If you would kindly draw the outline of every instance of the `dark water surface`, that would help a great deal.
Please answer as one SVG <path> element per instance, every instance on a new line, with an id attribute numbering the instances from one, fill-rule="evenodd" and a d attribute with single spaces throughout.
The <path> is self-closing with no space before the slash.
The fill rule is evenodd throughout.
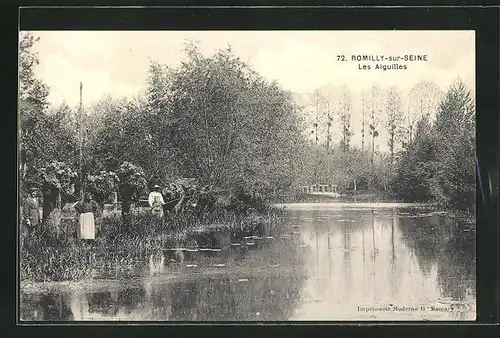
<path id="1" fill-rule="evenodd" d="M 317 320 L 474 320 L 476 314 L 475 241 L 475 227 L 462 221 L 453 220 L 444 214 L 393 204 L 352 204 L 287 204 L 289 225 L 282 238 L 249 238 L 237 245 L 231 245 L 232 240 L 218 237 L 222 251 L 206 252 L 185 251 L 181 254 L 152 258 L 136 276 L 72 283 L 44 283 L 27 285 L 22 287 L 20 309 L 22 321 L 142 320 L 147 321 L 262 321 Z"/>

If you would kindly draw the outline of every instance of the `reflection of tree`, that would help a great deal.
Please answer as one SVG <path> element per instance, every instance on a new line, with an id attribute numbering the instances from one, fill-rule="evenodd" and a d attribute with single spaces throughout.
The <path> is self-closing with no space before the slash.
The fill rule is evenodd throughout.
<path id="1" fill-rule="evenodd" d="M 350 227 L 351 223 L 343 222 L 343 231 L 342 244 L 344 252 L 343 262 L 344 272 L 344 277 L 347 286 L 352 284 L 351 276 L 352 278 L 351 259 L 351 231 Z"/>
<path id="2" fill-rule="evenodd" d="M 303 257 L 295 246 L 288 245 L 282 247 L 279 253 L 270 255 L 268 250 L 261 253 L 265 259 L 259 260 L 245 259 L 245 263 L 252 275 L 239 275 L 229 270 L 227 274 L 213 278 L 202 276 L 165 283 L 154 283 L 145 279 L 143 287 L 131 286 L 124 289 L 89 293 L 84 296 L 89 300 L 83 306 L 88 308 L 84 312 L 92 316 L 123 319 L 124 313 L 129 318 L 140 320 L 209 321 L 226 320 L 285 320 L 293 316 L 306 278 Z M 43 296 L 41 300 L 26 296 L 22 307 L 22 318 L 26 320 L 73 320 L 73 315 L 67 304 L 69 300 L 58 296 Z M 282 270 L 270 273 L 266 268 L 272 263 L 279 265 Z M 255 272 L 256 268 L 261 268 L 262 273 Z M 249 281 L 237 281 L 241 278 L 247 278 Z M 41 315 L 36 315 L 36 309 Z"/>
<path id="3" fill-rule="evenodd" d="M 400 218 L 399 225 L 406 245 L 416 256 L 420 269 L 425 273 L 429 273 L 431 267 L 435 264 L 437 265 L 438 281 L 443 296 L 450 297 L 455 300 L 463 300 L 469 288 L 475 295 L 475 239 L 474 234 L 463 232 L 460 228 L 450 227 L 452 221 L 444 216 L 433 215 L 429 217 L 415 218 Z"/>
<path id="4" fill-rule="evenodd" d="M 232 276 L 221 282 L 220 278 L 199 280 L 189 288 L 182 282 L 177 283 L 169 290 L 180 290 L 195 294 L 196 302 L 182 301 L 172 303 L 172 320 L 285 320 L 293 316 L 298 301 L 300 297 L 300 292 L 305 281 L 304 265 L 301 261 L 295 248 L 289 248 L 280 253 L 286 260 L 295 257 L 297 262 L 291 271 L 283 272 L 261 277 L 254 273 L 248 277 L 249 281 L 238 282 L 238 278 L 245 278 L 245 276 Z M 281 259 L 280 265 L 283 266 L 287 263 Z M 172 298 L 178 298 L 177 294 L 172 294 Z"/>
<path id="5" fill-rule="evenodd" d="M 441 227 L 439 227 L 439 216 L 435 215 L 430 217 L 406 218 L 400 218 L 399 226 L 402 232 L 402 236 L 408 248 L 416 257 L 420 270 L 425 274 L 429 274 L 432 266 L 436 263 L 441 250 L 441 245 L 443 241 L 443 235 Z"/>
<path id="6" fill-rule="evenodd" d="M 172 317 L 171 320 L 196 320 L 198 304 L 198 295 L 200 292 L 200 287 L 197 280 L 196 283 L 181 281 L 176 283 L 175 283 L 165 291 L 170 292 Z M 209 296 L 212 286 L 209 280 L 203 279 L 200 284 L 202 284 L 202 288 Z M 214 304 L 216 308 L 218 306 Z"/>
<path id="7" fill-rule="evenodd" d="M 390 264 L 391 268 L 389 271 L 389 280 L 391 284 L 391 294 L 394 296 L 399 294 L 402 280 L 400 277 L 402 274 L 402 266 L 400 261 L 399 256 L 396 251 L 396 237 L 395 233 L 397 226 L 398 228 L 399 221 L 395 213 L 395 208 L 391 212 L 391 237 L 390 242 L 391 240 Z"/>
<path id="8" fill-rule="evenodd" d="M 69 297 L 65 294 L 56 294 L 48 293 L 50 294 L 34 295 L 23 295 L 22 297 L 21 316 L 22 320 L 31 321 L 70 321 L 75 320 L 69 304 Z"/>
<path id="9" fill-rule="evenodd" d="M 445 297 L 450 297 L 454 300 L 464 300 L 468 289 L 472 290 L 472 294 L 475 295 L 476 276 L 475 273 L 475 238 L 474 234 L 466 233 L 463 232 L 452 237 L 446 244 L 443 251 L 438 260 L 438 280 L 441 291 Z"/>
<path id="10" fill-rule="evenodd" d="M 131 313 L 133 309 L 137 308 L 143 304 L 145 299 L 145 290 L 141 288 L 132 288 L 128 289 L 123 289 L 118 291 L 118 295 L 117 300 L 115 304 L 121 310 L 123 309 L 125 313 Z"/>
<path id="11" fill-rule="evenodd" d="M 118 314 L 118 309 L 114 304 L 110 291 L 94 293 L 88 295 L 89 312 L 94 313 L 101 313 L 107 316 L 112 316 Z"/>
<path id="12" fill-rule="evenodd" d="M 237 282 L 238 278 L 232 278 L 231 282 L 227 279 L 223 281 L 209 278 L 198 280 L 194 283 L 188 283 L 180 281 L 170 285 L 157 286 L 152 292 L 153 299 L 159 298 L 161 294 L 167 294 L 170 301 L 171 315 L 167 320 L 182 321 L 194 321 L 199 320 L 203 321 L 242 320 L 286 320 L 293 315 L 304 280 L 304 275 L 300 273 L 292 273 L 281 278 L 277 276 L 258 278 L 253 278 L 248 281 Z"/>

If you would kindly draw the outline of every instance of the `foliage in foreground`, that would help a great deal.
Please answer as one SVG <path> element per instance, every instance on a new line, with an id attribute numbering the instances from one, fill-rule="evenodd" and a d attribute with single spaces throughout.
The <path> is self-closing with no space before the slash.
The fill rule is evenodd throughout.
<path id="1" fill-rule="evenodd" d="M 157 253 L 163 249 L 186 246 L 201 247 L 211 244 L 203 242 L 204 236 L 216 232 L 221 232 L 237 239 L 252 235 L 278 236 L 284 223 L 280 210 L 269 208 L 266 212 L 248 211 L 244 213 L 220 209 L 202 218 L 187 214 L 182 217 L 167 217 L 162 225 L 149 214 L 131 214 L 123 218 L 99 218 L 96 223 L 97 230 L 95 244 L 91 246 L 76 239 L 77 219 L 66 219 L 60 228 L 65 231 L 37 230 L 30 234 L 24 231 L 21 234 L 21 280 L 46 281 L 76 280 L 84 278 L 92 278 L 100 266 L 106 269 L 118 269 L 143 263 L 147 260 L 150 254 Z"/>

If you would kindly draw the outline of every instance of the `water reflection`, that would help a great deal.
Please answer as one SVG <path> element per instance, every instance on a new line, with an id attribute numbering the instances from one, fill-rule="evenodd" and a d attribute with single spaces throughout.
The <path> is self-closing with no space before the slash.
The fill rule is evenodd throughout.
<path id="1" fill-rule="evenodd" d="M 25 294 L 22 295 L 21 318 L 31 321 L 60 321 L 58 320 L 70 321 L 75 320 L 68 297 L 62 294 L 47 294 L 37 295 Z"/>
<path id="2" fill-rule="evenodd" d="M 199 266 L 192 271 L 184 271 L 187 261 L 172 263 L 165 268 L 165 273 L 130 281 L 117 282 L 110 286 L 88 287 L 80 291 L 61 291 L 44 297 L 64 299 L 71 316 L 36 317 L 28 313 L 29 307 L 40 302 L 36 299 L 39 295 L 28 298 L 28 294 L 23 296 L 22 306 L 25 310 L 22 314 L 23 320 L 114 320 L 134 321 L 139 320 L 172 321 L 232 321 L 236 320 L 249 321 L 286 320 L 291 317 L 299 299 L 301 289 L 306 278 L 302 256 L 307 254 L 307 250 L 299 250 L 297 244 L 291 246 L 289 241 L 284 241 L 269 245 L 259 246 L 254 249 L 238 249 L 237 260 L 222 254 L 217 258 L 209 257 L 191 257 Z M 225 262 L 224 266 L 218 269 L 206 266 L 215 262 Z M 43 312 L 43 305 L 38 308 Z"/>
<path id="3" fill-rule="evenodd" d="M 444 215 L 401 208 L 359 208 L 344 206 L 312 212 L 305 210 L 290 210 L 291 222 L 296 223 L 303 219 L 313 218 L 314 228 L 319 239 L 307 244 L 313 248 L 314 259 L 310 259 L 305 264 L 315 271 L 320 271 L 320 276 L 310 277 L 301 295 L 301 305 L 292 318 L 298 320 L 417 320 L 421 319 L 438 320 L 475 319 L 475 276 L 474 237 L 472 231 L 464 233 L 457 230 L 456 224 Z M 387 311 L 362 311 L 367 307 L 382 306 L 401 307 L 426 307 L 418 312 L 409 312 L 405 310 Z M 322 235 L 327 243 L 322 244 Z"/>
<path id="4" fill-rule="evenodd" d="M 284 237 L 246 247 L 226 245 L 222 252 L 203 255 L 196 253 L 183 256 L 182 261 L 172 262 L 166 257 L 155 259 L 159 264 L 148 262 L 149 270 L 137 279 L 118 281 L 109 286 L 100 286 L 98 281 L 87 285 L 81 290 L 56 288 L 48 293 L 26 293 L 22 295 L 22 319 L 27 320 L 86 320 L 235 321 L 302 320 L 362 320 L 475 319 L 475 233 L 443 215 L 402 208 L 356 208 L 355 205 L 307 210 L 289 210 L 290 226 Z M 418 312 L 400 311 L 363 311 L 370 306 L 426 307 Z M 431 306 L 448 311 L 432 311 Z"/>

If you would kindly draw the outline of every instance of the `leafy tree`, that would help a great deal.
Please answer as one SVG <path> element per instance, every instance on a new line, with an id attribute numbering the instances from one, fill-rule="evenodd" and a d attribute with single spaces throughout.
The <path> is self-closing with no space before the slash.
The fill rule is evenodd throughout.
<path id="1" fill-rule="evenodd" d="M 438 146 L 428 118 L 424 116 L 417 122 L 414 140 L 403 154 L 397 166 L 395 181 L 391 184 L 397 197 L 410 201 L 428 201 L 434 199 L 431 192 L 432 184 L 432 177 L 434 176 L 436 163 L 438 156 Z"/>
<path id="2" fill-rule="evenodd" d="M 102 211 L 104 207 L 105 202 L 110 198 L 111 194 L 118 191 L 119 183 L 120 181 L 117 174 L 113 172 L 101 171 L 96 173 L 93 175 L 87 175 L 85 181 L 85 190 L 92 193 L 94 199 L 99 205 Z"/>
<path id="3" fill-rule="evenodd" d="M 176 175 L 170 149 L 164 141 L 169 138 L 158 131 L 162 129 L 149 109 L 145 96 L 137 96 L 131 99 L 114 99 L 109 96 L 106 96 L 89 108 L 90 113 L 86 116 L 87 136 L 85 144 L 86 172 L 91 172 L 95 169 L 100 170 L 113 171 L 117 170 L 118 164 L 127 161 L 135 163 L 143 168 L 149 175 L 153 174 L 170 179 Z"/>
<path id="4" fill-rule="evenodd" d="M 28 102 L 36 105 L 42 110 L 48 107 L 47 98 L 49 91 L 49 87 L 35 76 L 35 68 L 39 63 L 38 54 L 33 51 L 33 46 L 39 41 L 39 37 L 35 37 L 29 32 L 21 32 L 20 34 L 19 49 L 19 95 L 21 103 L 24 102 Z"/>
<path id="5" fill-rule="evenodd" d="M 403 116 L 401 108 L 401 97 L 399 91 L 397 87 L 394 86 L 387 89 L 386 106 L 385 108 L 387 117 L 386 126 L 389 136 L 387 144 L 388 144 L 390 152 L 390 168 L 391 172 L 394 164 L 395 149 L 397 138 L 400 134 L 399 132 L 402 126 L 403 120 Z"/>
<path id="6" fill-rule="evenodd" d="M 67 200 L 71 198 L 75 191 L 75 182 L 77 178 L 77 173 L 64 162 L 52 161 L 47 166 L 40 168 L 38 173 L 39 179 L 42 183 L 43 201 L 43 224 L 49 224 L 57 228 L 60 222 L 60 215 L 62 208 Z"/>
<path id="7" fill-rule="evenodd" d="M 348 152 L 350 144 L 350 140 L 353 134 L 351 127 L 351 115 L 352 117 L 351 108 L 352 102 L 351 94 L 346 85 L 341 88 L 340 107 L 339 116 L 340 116 L 342 132 L 341 133 L 342 137 L 340 142 L 340 146 L 343 152 Z"/>
<path id="8" fill-rule="evenodd" d="M 369 105 L 368 106 L 369 98 L 369 93 L 365 90 L 364 89 L 361 93 L 362 115 L 362 126 L 361 133 L 362 138 L 361 143 L 362 141 L 361 147 L 361 151 L 365 151 L 365 135 L 366 129 L 365 131 L 366 119 L 367 113 Z"/>
<path id="9" fill-rule="evenodd" d="M 21 32 L 19 44 L 19 114 L 20 136 L 21 178 L 33 179 L 37 172 L 37 169 L 44 165 L 50 159 L 44 158 L 43 154 L 44 150 L 44 137 L 51 134 L 46 129 L 44 112 L 47 106 L 48 87 L 35 77 L 35 68 L 39 63 L 38 55 L 32 49 L 38 38 L 27 32 Z"/>
<path id="10" fill-rule="evenodd" d="M 268 184 L 259 185 L 267 187 L 266 195 L 275 194 L 286 190 L 292 183 L 295 176 L 296 149 L 301 140 L 301 132 L 296 114 L 297 108 L 292 101 L 290 93 L 284 91 L 275 83 L 268 83 L 238 58 L 233 55 L 230 49 L 219 51 L 211 57 L 204 57 L 195 46 L 191 45 L 186 49 L 187 59 L 178 68 L 170 68 L 152 63 L 148 90 L 149 96 L 149 108 L 157 122 L 157 132 L 162 134 L 162 141 L 172 152 L 176 167 L 184 176 L 198 178 L 201 183 L 228 188 L 242 188 L 246 191 L 254 190 L 259 180 L 265 180 Z"/>
<path id="11" fill-rule="evenodd" d="M 38 55 L 33 51 L 33 47 L 39 39 L 28 32 L 22 32 L 20 36 L 19 67 L 20 131 L 21 185 L 23 189 L 26 184 L 40 187 L 46 183 L 43 175 L 39 175 L 40 169 L 50 162 L 54 165 L 62 161 L 71 167 L 74 163 L 75 158 L 76 140 L 74 133 L 74 124 L 72 112 L 69 106 L 63 103 L 58 107 L 49 109 L 47 100 L 49 88 L 35 76 L 35 68 L 39 63 Z M 48 199 L 57 198 L 57 194 Z"/>
<path id="12" fill-rule="evenodd" d="M 473 212 L 475 205 L 476 182 L 475 137 L 475 106 L 470 91 L 460 79 L 452 84 L 439 108 L 434 127 L 437 137 L 436 141 L 439 145 L 439 152 L 435 176 L 432 183 L 434 197 L 441 203 L 452 208 Z"/>
<path id="13" fill-rule="evenodd" d="M 406 143 L 408 144 L 412 142 L 415 130 L 416 123 L 423 117 L 425 117 L 430 120 L 433 120 L 440 102 L 442 93 L 438 86 L 435 83 L 427 81 L 419 81 L 410 91 L 408 97 L 409 100 L 408 105 L 408 109 L 406 118 L 407 126 L 407 134 L 408 132 Z"/>
<path id="14" fill-rule="evenodd" d="M 372 138 L 371 143 L 372 148 L 371 151 L 371 166 L 372 176 L 370 181 L 372 186 L 374 182 L 374 173 L 375 141 L 379 134 L 378 128 L 380 112 L 382 108 L 381 105 L 382 100 L 381 97 L 381 88 L 375 84 L 372 86 L 371 93 L 370 112 L 371 114 L 369 128 L 369 134 Z"/>

